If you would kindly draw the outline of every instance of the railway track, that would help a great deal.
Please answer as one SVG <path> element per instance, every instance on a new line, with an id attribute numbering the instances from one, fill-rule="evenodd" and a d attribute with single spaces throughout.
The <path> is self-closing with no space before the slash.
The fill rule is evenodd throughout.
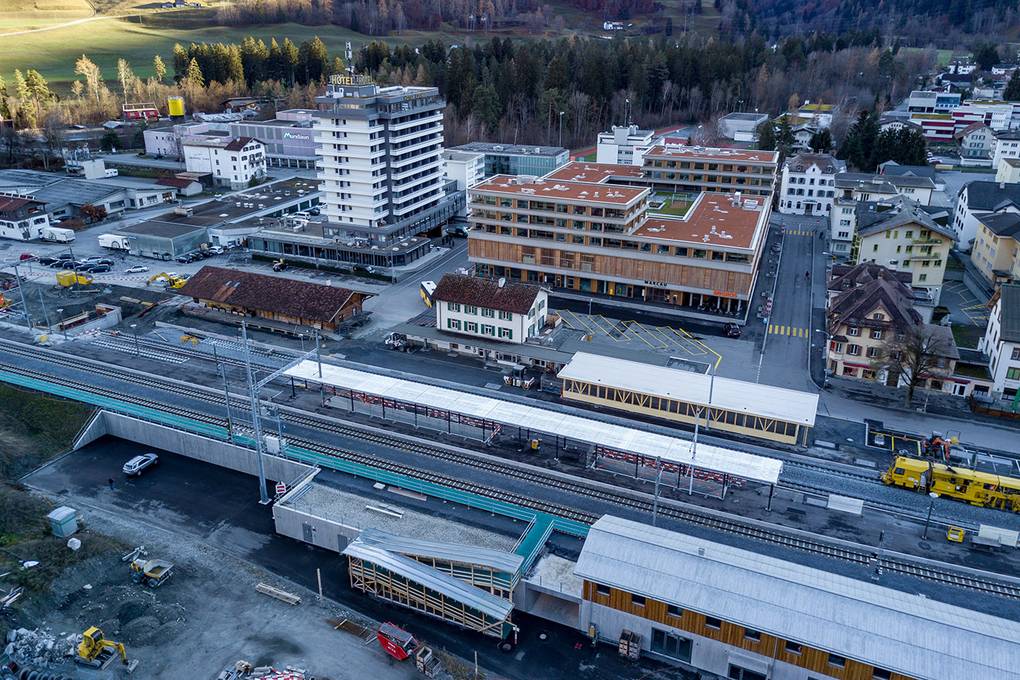
<path id="1" fill-rule="evenodd" d="M 659 516 L 681 522 L 859 565 L 912 576 L 929 581 L 1020 600 L 1020 585 L 958 570 L 945 563 L 928 563 L 905 556 L 889 555 L 866 546 L 808 536 L 798 531 L 665 500 L 657 508 Z M 284 420 L 317 430 L 331 432 L 471 467 L 593 499 L 645 514 L 653 513 L 653 500 L 640 492 L 617 490 L 579 478 L 567 479 L 540 469 L 492 461 L 490 456 L 477 457 L 424 443 L 416 444 L 309 416 L 289 413 Z M 510 491 L 476 483 L 299 437 L 289 437 L 292 444 L 321 454 L 367 465 L 590 524 L 598 518 L 595 514 Z M 85 391 L 119 401 L 147 407 L 207 424 L 226 428 L 226 419 L 177 405 L 127 394 L 79 380 L 56 377 L 49 373 L 12 364 L 0 358 L 0 367 L 7 371 Z M 54 363 L 149 387 L 155 387 L 153 379 L 112 369 L 92 360 L 54 353 L 49 357 Z M 223 403 L 213 390 L 196 386 L 192 389 L 173 383 L 159 383 L 158 388 L 170 393 L 211 403 Z M 3 352 L 38 359 L 39 354 L 16 344 L 2 342 Z M 232 399 L 232 405 L 247 410 L 245 404 Z"/>

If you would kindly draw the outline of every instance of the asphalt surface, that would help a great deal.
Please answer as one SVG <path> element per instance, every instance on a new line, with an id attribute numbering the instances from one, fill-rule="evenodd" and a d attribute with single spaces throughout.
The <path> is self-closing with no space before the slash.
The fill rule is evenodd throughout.
<path id="1" fill-rule="evenodd" d="M 607 645 L 592 650 L 582 633 L 519 613 L 513 619 L 522 630 L 516 647 L 510 652 L 499 651 L 494 640 L 440 623 L 434 619 L 375 599 L 350 588 L 346 559 L 334 553 L 275 534 L 270 506 L 259 506 L 256 480 L 250 476 L 166 452 L 158 452 L 161 462 L 138 478 L 125 478 L 119 470 L 125 460 L 148 449 L 118 439 L 104 438 L 28 476 L 26 483 L 50 494 L 86 497 L 92 504 L 128 515 L 132 514 L 172 532 L 185 532 L 313 591 L 317 589 L 316 569 L 321 570 L 324 596 L 375 620 L 394 622 L 434 647 L 445 649 L 469 661 L 477 651 L 480 665 L 502 677 L 518 679 L 583 677 L 598 680 L 647 677 L 651 673 L 666 680 L 694 678 L 693 674 L 643 658 L 641 665 L 625 662 Z M 445 512 L 463 521 L 505 532 L 505 520 L 459 507 L 445 506 Z M 325 471 L 318 477 L 325 483 L 366 495 L 376 494 L 368 481 Z M 384 497 L 389 505 L 413 505 L 409 500 L 389 493 Z M 112 491 L 107 485 L 110 478 L 115 479 Z"/>

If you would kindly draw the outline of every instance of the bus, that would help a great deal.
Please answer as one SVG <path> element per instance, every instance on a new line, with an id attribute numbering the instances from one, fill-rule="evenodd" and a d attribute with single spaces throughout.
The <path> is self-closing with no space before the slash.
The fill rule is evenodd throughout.
<path id="1" fill-rule="evenodd" d="M 431 281 L 421 281 L 419 293 L 426 307 L 430 308 L 433 306 L 434 298 L 434 294 L 437 286 L 436 282 L 429 280 Z"/>

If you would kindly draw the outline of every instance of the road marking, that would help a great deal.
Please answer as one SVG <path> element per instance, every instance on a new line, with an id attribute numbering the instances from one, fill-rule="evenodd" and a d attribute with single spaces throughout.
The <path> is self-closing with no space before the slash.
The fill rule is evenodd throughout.
<path id="1" fill-rule="evenodd" d="M 768 333 L 772 335 L 782 335 L 792 337 L 805 338 L 809 337 L 808 329 L 803 327 L 796 327 L 778 324 L 769 324 Z"/>

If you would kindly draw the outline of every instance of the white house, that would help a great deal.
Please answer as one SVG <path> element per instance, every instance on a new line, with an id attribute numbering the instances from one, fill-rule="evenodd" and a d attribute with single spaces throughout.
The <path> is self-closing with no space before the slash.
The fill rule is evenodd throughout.
<path id="1" fill-rule="evenodd" d="M 983 123 L 978 122 L 969 125 L 958 132 L 954 136 L 960 148 L 961 161 L 966 165 L 991 165 L 992 148 L 995 137 L 991 129 Z"/>
<path id="2" fill-rule="evenodd" d="M 455 274 L 447 274 L 439 281 L 433 296 L 436 315 L 436 328 L 446 332 L 510 343 L 521 343 L 539 334 L 544 326 L 548 312 L 548 293 L 543 289 L 534 285 Z"/>
<path id="3" fill-rule="evenodd" d="M 835 194 L 834 180 L 837 173 L 845 172 L 846 168 L 845 162 L 836 159 L 829 154 L 800 153 L 787 160 L 782 169 L 779 212 L 788 214 L 829 216 Z"/>
<path id="4" fill-rule="evenodd" d="M 1003 159 L 1008 158 L 1020 158 L 1020 131 L 1016 130 L 1006 130 L 1008 131 L 996 132 L 992 144 L 992 167 L 998 168 Z"/>
<path id="5" fill-rule="evenodd" d="M 10 194 L 0 194 L 0 237 L 10 239 L 26 241 L 40 238 L 42 230 L 50 226 L 49 217 L 45 209 L 45 203 L 27 197 Z"/>
<path id="6" fill-rule="evenodd" d="M 952 225 L 955 232 L 959 250 L 969 251 L 977 232 L 980 218 L 995 212 L 1007 211 L 1020 212 L 1020 184 L 988 181 L 975 181 L 964 186 L 960 191 L 955 204 Z"/>
<path id="7" fill-rule="evenodd" d="M 596 163 L 632 165 L 642 166 L 644 155 L 654 144 L 655 139 L 654 130 L 644 130 L 633 124 L 626 126 L 612 126 L 610 131 L 602 132 L 597 136 Z"/>
<path id="8" fill-rule="evenodd" d="M 485 154 L 446 149 L 443 153 L 443 157 L 446 181 L 456 181 L 457 191 L 464 191 L 483 180 L 485 176 Z M 462 220 L 466 219 L 467 206 L 466 200 L 458 212 L 458 217 Z"/>
<path id="9" fill-rule="evenodd" d="M 241 189 L 249 186 L 252 180 L 265 178 L 267 174 L 267 166 L 265 148 L 261 141 L 248 137 L 227 138 L 219 137 L 190 136 L 182 139 L 181 146 L 187 172 L 210 173 L 218 184 L 228 186 L 232 189 Z"/>
<path id="10" fill-rule="evenodd" d="M 996 174 L 995 181 L 1001 183 L 1006 183 L 1013 184 L 1020 183 L 1020 158 L 1004 158 L 996 170 Z"/>
<path id="11" fill-rule="evenodd" d="M 1012 284 L 1002 284 L 996 294 L 984 336 L 979 342 L 978 349 L 989 357 L 989 370 L 993 383 L 993 397 L 1005 400 L 1015 401 L 1020 387 L 1020 285 Z"/>

